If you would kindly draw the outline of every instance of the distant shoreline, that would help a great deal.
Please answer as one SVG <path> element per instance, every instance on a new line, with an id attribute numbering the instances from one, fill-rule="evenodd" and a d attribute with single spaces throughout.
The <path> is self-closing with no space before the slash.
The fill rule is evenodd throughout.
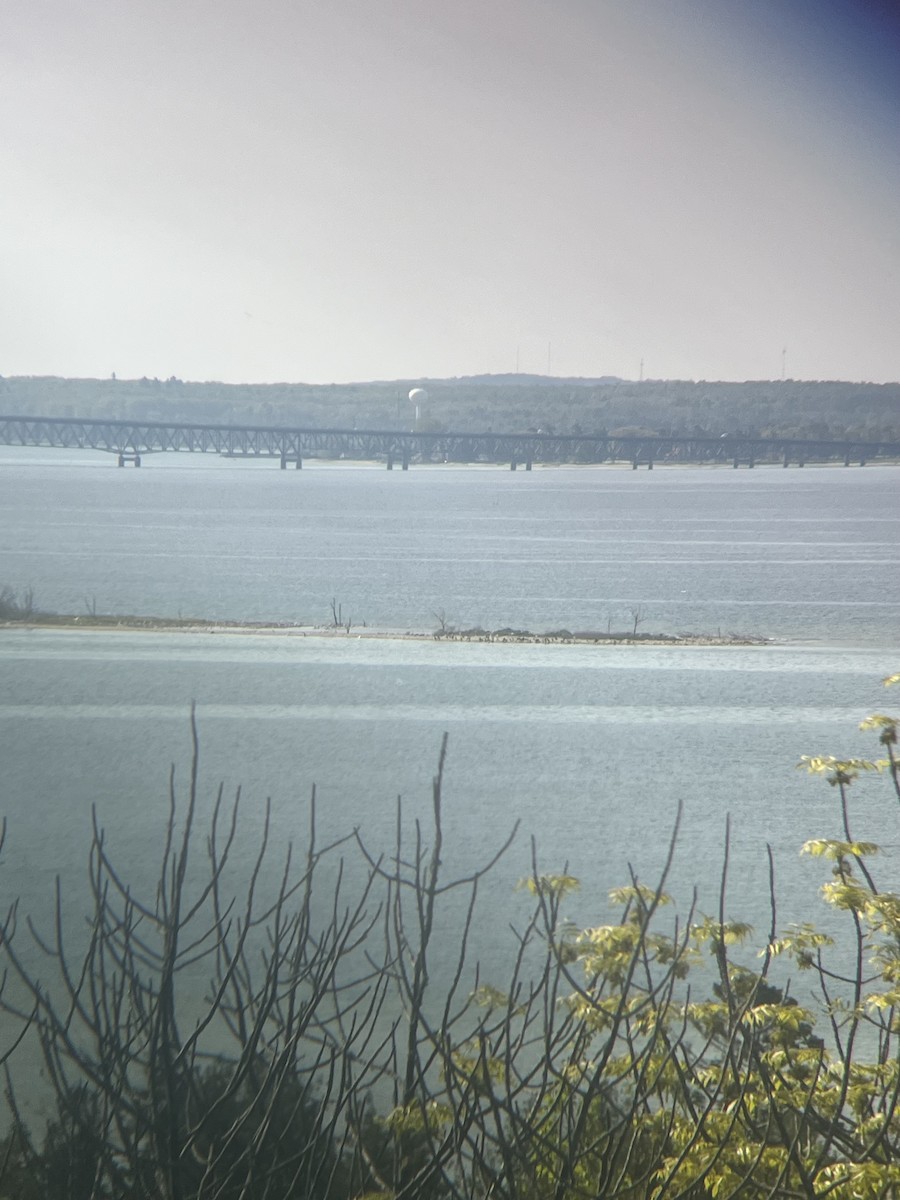
<path id="1" fill-rule="evenodd" d="M 444 628 L 432 631 L 394 629 L 386 627 L 315 625 L 182 618 L 100 615 L 69 615 L 34 613 L 0 621 L 0 629 L 85 630 L 99 632 L 143 632 L 230 635 L 288 636 L 345 639 L 372 639 L 504 644 L 646 645 L 655 646 L 763 646 L 773 644 L 773 639 L 761 636 L 733 634 L 673 634 L 618 631 L 571 631 L 564 629 L 541 632 L 505 627 L 497 630 Z"/>

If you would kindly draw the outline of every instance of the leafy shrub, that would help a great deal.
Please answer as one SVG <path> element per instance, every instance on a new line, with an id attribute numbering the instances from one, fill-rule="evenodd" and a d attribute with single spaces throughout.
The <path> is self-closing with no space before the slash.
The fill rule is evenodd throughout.
<path id="1" fill-rule="evenodd" d="M 60 914 L 55 934 L 41 943 L 58 968 L 57 984 L 44 986 L 19 951 L 11 917 L 2 932 L 8 969 L 26 1000 L 0 995 L 3 1011 L 39 1040 L 56 1112 L 42 1138 L 30 1137 L 10 1084 L 11 1121 L 2 1186 L 16 1196 L 276 1200 L 373 1196 L 435 1200 L 541 1200 L 831 1196 L 843 1200 L 894 1195 L 900 1185 L 900 895 L 877 888 L 869 863 L 877 848 L 852 838 L 849 791 L 860 772 L 880 771 L 900 800 L 896 719 L 877 713 L 862 726 L 877 735 L 885 756 L 876 761 L 811 756 L 801 764 L 835 786 L 844 838 L 809 842 L 805 850 L 832 865 L 824 899 L 847 918 L 848 938 L 838 946 L 808 923 L 771 934 L 753 958 L 748 926 L 724 918 L 724 890 L 717 915 L 674 914 L 665 890 L 669 864 L 653 888 L 633 877 L 609 896 L 619 915 L 607 923 L 579 929 L 562 920 L 562 901 L 578 884 L 569 874 L 533 871 L 523 885 L 531 906 L 515 936 L 516 958 L 509 980 L 491 981 L 467 967 L 467 943 L 485 880 L 503 849 L 463 879 L 443 879 L 442 782 L 446 737 L 434 783 L 430 846 L 417 824 L 410 846 L 399 811 L 392 854 L 373 853 L 357 834 L 324 848 L 316 842 L 314 801 L 305 856 L 295 871 L 289 850 L 280 865 L 275 896 L 262 899 L 272 854 L 266 822 L 251 880 L 238 895 L 226 887 L 239 809 L 218 799 L 207 840 L 205 875 L 196 866 L 197 740 L 184 820 L 177 823 L 174 788 L 156 895 L 141 901 L 116 871 L 96 827 L 90 868 L 93 911 L 87 948 L 79 958 L 69 951 Z M 437 944 L 438 910 L 451 890 L 467 897 L 460 926 Z M 772 973 L 786 959 L 816 985 L 804 1002 Z M 435 996 L 428 965 L 438 951 L 459 963 L 450 985 Z M 366 869 L 355 893 L 348 891 L 341 862 L 354 848 Z M 200 1011 L 190 981 L 199 964 L 207 968 L 208 984 Z"/>

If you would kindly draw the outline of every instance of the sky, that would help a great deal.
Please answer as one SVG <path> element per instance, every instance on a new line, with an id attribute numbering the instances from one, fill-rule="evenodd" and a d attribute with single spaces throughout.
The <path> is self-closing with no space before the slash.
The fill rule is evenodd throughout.
<path id="1" fill-rule="evenodd" d="M 0 0 L 0 374 L 319 383 L 514 372 L 627 378 L 900 380 L 900 0 Z"/>

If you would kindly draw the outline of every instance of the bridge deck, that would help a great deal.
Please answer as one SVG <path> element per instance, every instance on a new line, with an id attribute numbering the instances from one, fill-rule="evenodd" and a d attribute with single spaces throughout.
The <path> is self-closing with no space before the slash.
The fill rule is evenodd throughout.
<path id="1" fill-rule="evenodd" d="M 47 417 L 0 416 L 0 444 L 102 450 L 117 455 L 120 464 L 157 452 L 181 452 L 278 458 L 282 466 L 310 457 L 395 462 L 489 462 L 528 466 L 532 463 L 630 463 L 633 467 L 683 463 L 730 463 L 735 466 L 762 463 L 803 464 L 807 462 L 856 462 L 900 460 L 900 443 L 749 437 L 731 434 L 720 437 L 569 435 L 526 433 L 411 432 L 407 431 L 327 429 Z"/>

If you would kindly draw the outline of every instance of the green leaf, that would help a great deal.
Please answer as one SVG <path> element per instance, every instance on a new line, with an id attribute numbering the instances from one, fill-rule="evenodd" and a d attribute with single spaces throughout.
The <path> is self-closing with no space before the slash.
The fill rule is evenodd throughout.
<path id="1" fill-rule="evenodd" d="M 517 890 L 526 890 L 532 895 L 540 895 L 561 897 L 580 889 L 580 879 L 567 874 L 543 874 L 539 876 L 532 876 L 521 879 L 517 885 Z"/>
<path id="2" fill-rule="evenodd" d="M 849 842 L 833 839 L 812 839 L 803 844 L 800 852 L 815 857 L 823 857 L 832 861 L 838 861 L 850 857 L 861 858 L 874 855 L 880 852 L 879 846 L 875 843 L 860 841 Z"/>

